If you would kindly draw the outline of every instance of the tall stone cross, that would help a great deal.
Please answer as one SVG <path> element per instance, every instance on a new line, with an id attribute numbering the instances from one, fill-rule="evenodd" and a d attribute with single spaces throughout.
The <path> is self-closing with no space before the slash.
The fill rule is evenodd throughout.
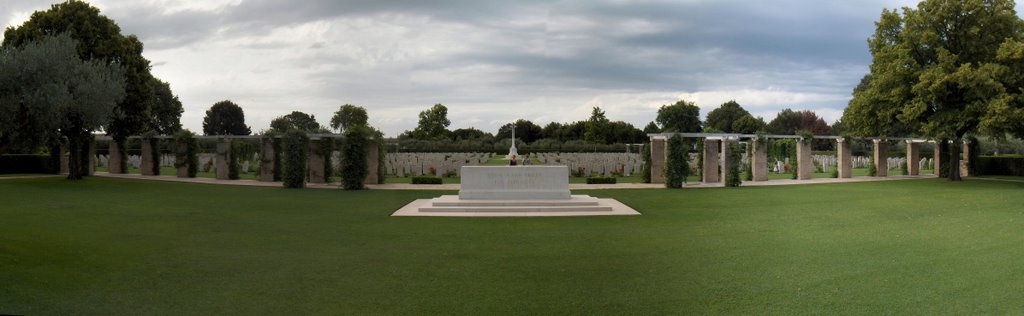
<path id="1" fill-rule="evenodd" d="M 506 157 L 506 159 L 513 159 L 513 156 L 518 156 L 518 154 L 515 142 L 515 135 L 514 131 L 515 127 L 515 122 L 513 122 L 512 125 L 512 143 L 510 148 L 509 153 Z"/>

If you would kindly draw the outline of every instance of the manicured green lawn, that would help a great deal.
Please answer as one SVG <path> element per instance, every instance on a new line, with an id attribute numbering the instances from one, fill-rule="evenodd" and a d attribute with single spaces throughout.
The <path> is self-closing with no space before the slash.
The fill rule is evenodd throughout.
<path id="1" fill-rule="evenodd" d="M 59 178 L 0 180 L 0 314 L 529 314 L 1022 314 L 1024 305 L 1024 183 L 977 180 L 952 183 L 937 179 L 841 184 L 670 190 L 598 190 L 574 193 L 616 198 L 641 212 L 643 216 L 563 218 L 393 218 L 388 215 L 413 199 L 455 193 L 439 191 L 355 191 L 226 186 L 96 178 L 73 183 Z"/>

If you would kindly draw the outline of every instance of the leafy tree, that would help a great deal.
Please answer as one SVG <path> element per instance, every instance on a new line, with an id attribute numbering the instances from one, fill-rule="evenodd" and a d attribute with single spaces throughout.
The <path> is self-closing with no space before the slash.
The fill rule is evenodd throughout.
<path id="1" fill-rule="evenodd" d="M 154 97 L 152 105 L 152 116 L 153 123 L 152 128 L 157 134 L 168 135 L 176 134 L 182 127 L 180 121 L 181 114 L 183 113 L 183 106 L 178 97 L 172 92 L 169 84 L 153 77 Z"/>
<path id="2" fill-rule="evenodd" d="M 644 126 L 643 133 L 648 134 L 659 133 L 662 131 L 654 121 L 650 121 L 645 127 Z"/>
<path id="3" fill-rule="evenodd" d="M 448 139 L 448 132 L 447 128 L 451 123 L 447 116 L 447 107 L 442 104 L 435 104 L 434 106 L 419 113 L 419 120 L 418 125 L 411 133 L 412 137 L 418 139 Z"/>
<path id="4" fill-rule="evenodd" d="M 541 127 L 526 119 L 518 119 L 515 123 L 515 132 L 516 140 L 526 143 L 532 143 L 540 138 L 542 131 Z M 495 136 L 496 140 L 510 139 L 512 131 L 512 123 L 501 126 Z"/>
<path id="5" fill-rule="evenodd" d="M 341 150 L 343 156 L 341 161 L 342 181 L 342 187 L 347 190 L 359 190 L 365 188 L 363 181 L 369 173 L 368 166 L 366 161 L 367 155 L 367 150 L 374 132 L 369 127 L 362 125 L 357 125 L 349 128 L 344 132 L 345 138 Z"/>
<path id="6" fill-rule="evenodd" d="M 751 134 L 766 130 L 767 126 L 762 117 L 756 117 L 756 118 L 751 115 L 747 115 L 733 122 L 732 128 L 732 132 L 737 133 L 747 134 Z"/>
<path id="7" fill-rule="evenodd" d="M 67 138 L 71 155 L 69 162 L 69 180 L 79 179 L 88 172 L 87 159 L 88 145 L 92 140 L 92 132 L 111 122 L 109 112 L 125 97 L 125 86 L 123 72 L 120 68 L 97 60 L 82 61 L 75 52 L 76 42 L 68 35 L 59 35 L 16 47 L 6 47 L 0 50 L 0 112 L 5 114 L 0 116 L 0 149 L 6 144 L 19 142 L 26 143 L 28 147 L 39 146 L 47 135 L 59 135 Z"/>
<path id="8" fill-rule="evenodd" d="M 555 122 L 551 122 L 543 127 L 541 133 L 540 137 L 543 139 L 560 139 L 561 134 L 563 127 L 562 123 Z"/>
<path id="9" fill-rule="evenodd" d="M 645 142 L 647 137 L 645 133 L 631 124 L 623 121 L 615 121 L 607 124 L 607 129 L 610 136 L 605 144 L 618 143 L 638 143 Z"/>
<path id="10" fill-rule="evenodd" d="M 22 26 L 5 29 L 3 46 L 22 46 L 54 34 L 67 34 L 73 39 L 77 40 L 77 54 L 83 60 L 93 60 L 110 65 L 117 65 L 123 68 L 125 84 L 125 94 L 116 106 L 106 113 L 113 119 L 105 127 L 106 132 L 122 144 L 129 135 L 139 135 L 150 126 L 152 119 L 150 112 L 154 98 L 153 78 L 149 70 L 149 61 L 142 56 L 143 44 L 133 35 L 123 36 L 119 27 L 114 21 L 101 14 L 99 10 L 85 2 L 77 0 L 71 0 L 52 5 L 48 11 L 36 11 Z"/>
<path id="11" fill-rule="evenodd" d="M 307 162 L 309 146 L 309 139 L 305 132 L 297 129 L 291 129 L 284 133 L 283 140 L 284 154 L 284 171 L 282 174 L 283 186 L 286 188 L 301 188 L 305 187 L 305 181 L 307 174 Z"/>
<path id="12" fill-rule="evenodd" d="M 709 112 L 703 126 L 711 127 L 726 133 L 734 133 L 734 126 L 735 122 L 745 117 L 751 116 L 751 114 L 740 106 L 736 101 L 732 100 L 722 104 L 720 107 Z"/>
<path id="13" fill-rule="evenodd" d="M 903 131 L 941 139 L 952 139 L 949 162 L 954 166 L 958 165 L 960 141 L 966 135 L 977 132 L 984 118 L 991 108 L 997 109 L 1005 105 L 1007 88 L 1019 92 L 1019 86 L 1004 86 L 1000 81 L 999 48 L 1004 45 L 1012 46 L 1022 38 L 1024 25 L 1014 10 L 1014 2 L 1009 0 L 970 0 L 958 1 L 924 0 L 915 8 L 903 8 L 902 12 L 883 10 L 874 34 L 868 41 L 872 62 L 865 89 L 854 92 L 854 97 L 844 113 L 844 121 L 853 132 L 860 135 L 891 136 Z M 949 180 L 960 180 L 959 168 L 951 168 Z"/>
<path id="14" fill-rule="evenodd" d="M 336 130 L 338 130 L 343 133 L 349 128 L 355 126 L 366 126 L 368 123 L 368 115 L 366 109 L 362 107 L 349 104 L 344 104 L 335 113 L 331 120 L 331 127 Z"/>
<path id="15" fill-rule="evenodd" d="M 661 125 L 664 132 L 702 132 L 702 126 L 699 117 L 700 109 L 692 102 L 681 100 L 672 105 L 663 105 L 658 111 L 656 121 Z"/>
<path id="16" fill-rule="evenodd" d="M 282 133 L 292 129 L 297 129 L 307 133 L 319 133 L 322 128 L 313 115 L 311 115 L 298 111 L 294 111 L 289 114 L 275 118 L 271 122 L 271 129 L 282 132 Z"/>
<path id="17" fill-rule="evenodd" d="M 215 103 L 210 109 L 206 111 L 206 116 L 204 117 L 203 128 L 204 135 L 250 135 L 252 130 L 245 124 L 244 113 L 241 107 L 228 100 Z"/>

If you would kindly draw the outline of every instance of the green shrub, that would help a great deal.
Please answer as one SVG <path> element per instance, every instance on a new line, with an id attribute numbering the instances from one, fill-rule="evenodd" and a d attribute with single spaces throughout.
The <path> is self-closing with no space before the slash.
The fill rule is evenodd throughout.
<path id="1" fill-rule="evenodd" d="M 617 179 L 616 177 L 604 176 L 594 176 L 586 178 L 586 183 L 589 184 L 615 184 L 617 183 Z"/>
<path id="2" fill-rule="evenodd" d="M 686 144 L 681 136 L 677 134 L 668 139 L 666 149 L 668 153 L 666 163 L 666 167 L 664 172 L 665 178 L 665 184 L 667 188 L 681 188 L 685 182 L 688 175 L 688 152 Z"/>
<path id="3" fill-rule="evenodd" d="M 726 172 L 725 187 L 735 187 L 740 186 L 742 182 L 740 178 L 741 158 L 742 150 L 741 145 L 729 142 L 723 142 L 723 146 L 730 146 L 729 155 L 724 158 L 729 160 L 729 168 Z"/>
<path id="4" fill-rule="evenodd" d="M 867 172 L 869 177 L 870 176 L 872 177 L 876 176 L 877 172 L 873 157 L 868 159 L 868 168 Z"/>
<path id="5" fill-rule="evenodd" d="M 832 178 L 838 178 L 838 165 L 837 167 L 832 169 L 830 176 Z"/>
<path id="6" fill-rule="evenodd" d="M 342 159 L 340 168 L 342 187 L 347 190 L 357 190 L 365 188 L 363 182 L 369 173 L 366 161 L 368 148 L 372 131 L 367 126 L 355 126 L 347 129 L 344 133 L 344 139 L 341 151 Z"/>
<path id="7" fill-rule="evenodd" d="M 55 166 L 51 165 L 49 155 L 33 155 L 14 154 L 10 155 L 0 155 L 0 174 L 25 173 L 54 173 L 53 169 L 59 169 L 59 165 Z"/>
<path id="8" fill-rule="evenodd" d="M 907 160 L 906 162 L 905 160 L 901 162 L 899 168 L 901 175 L 909 175 Z"/>
<path id="9" fill-rule="evenodd" d="M 643 144 L 640 149 L 642 162 L 643 163 L 641 171 L 641 183 L 651 183 L 651 163 L 652 165 L 651 149 L 649 144 Z"/>
<path id="10" fill-rule="evenodd" d="M 974 165 L 977 175 L 996 175 L 1019 176 L 1024 176 L 1024 157 L 1018 156 L 980 156 L 975 159 Z"/>
<path id="11" fill-rule="evenodd" d="M 239 176 L 240 170 L 239 156 L 241 156 L 241 144 L 237 141 L 233 140 L 229 140 L 229 155 L 228 174 L 228 178 L 232 180 L 236 180 L 240 178 Z"/>
<path id="12" fill-rule="evenodd" d="M 175 150 L 176 156 L 176 160 L 174 165 L 176 168 L 185 167 L 187 168 L 187 176 L 191 178 L 196 177 L 199 167 L 198 153 L 200 149 L 199 145 L 194 133 L 186 129 L 178 132 L 175 138 L 175 144 L 184 144 L 183 148 L 176 146 Z"/>
<path id="13" fill-rule="evenodd" d="M 304 188 L 305 182 L 307 171 L 307 164 L 308 146 L 309 138 L 304 132 L 292 129 L 285 133 L 283 141 L 284 153 L 284 169 L 282 175 L 284 188 Z"/>
<path id="14" fill-rule="evenodd" d="M 411 178 L 412 182 L 412 184 L 442 184 L 442 178 L 433 176 L 415 176 Z"/>

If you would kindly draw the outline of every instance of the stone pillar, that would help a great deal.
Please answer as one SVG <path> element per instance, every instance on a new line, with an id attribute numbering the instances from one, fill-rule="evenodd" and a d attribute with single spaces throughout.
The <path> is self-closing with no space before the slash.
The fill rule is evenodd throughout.
<path id="1" fill-rule="evenodd" d="M 277 154 L 274 150 L 274 146 L 273 145 L 274 139 L 270 138 L 263 138 L 261 141 L 261 148 L 260 181 L 263 182 L 273 182 L 274 178 L 275 166 L 274 162 Z"/>
<path id="2" fill-rule="evenodd" d="M 96 161 L 95 143 L 95 139 L 93 139 L 87 144 L 88 148 L 88 156 L 89 154 L 88 160 L 89 164 L 87 167 L 87 175 L 92 177 L 95 173 Z"/>
<path id="3" fill-rule="evenodd" d="M 810 180 L 813 174 L 814 166 L 812 159 L 811 140 L 798 139 L 796 143 L 797 159 L 797 180 Z"/>
<path id="4" fill-rule="evenodd" d="M 919 151 L 919 144 L 907 140 L 907 163 L 907 167 L 908 175 L 912 175 L 915 176 L 920 174 L 919 166 L 920 168 L 919 162 L 920 158 Z"/>
<path id="5" fill-rule="evenodd" d="M 842 138 L 837 139 L 837 164 L 838 178 L 852 178 L 852 156 L 851 151 L 850 142 Z"/>
<path id="6" fill-rule="evenodd" d="M 961 177 L 966 177 L 971 176 L 969 167 L 970 161 L 970 142 L 965 139 L 962 143 L 962 147 L 960 163 L 959 165 Z"/>
<path id="7" fill-rule="evenodd" d="M 154 175 L 153 169 L 155 156 L 153 150 L 151 140 L 146 138 L 142 138 L 144 139 L 140 139 L 141 145 L 141 162 L 140 166 L 142 175 L 150 176 Z"/>
<path id="8" fill-rule="evenodd" d="M 767 175 L 768 171 L 767 166 L 767 141 L 755 138 L 751 141 L 751 163 L 752 181 L 767 181 Z"/>
<path id="9" fill-rule="evenodd" d="M 69 149 L 67 144 L 62 144 L 58 146 L 59 150 L 59 164 L 60 162 L 59 171 L 60 174 L 68 174 L 70 168 L 69 166 L 70 158 L 68 154 Z"/>
<path id="10" fill-rule="evenodd" d="M 176 176 L 180 178 L 188 178 L 188 164 L 187 159 L 188 143 L 180 141 L 176 143 Z"/>
<path id="11" fill-rule="evenodd" d="M 703 171 L 702 182 L 707 183 L 712 183 L 719 182 L 719 156 L 721 140 L 705 139 L 704 144 L 702 173 Z"/>
<path id="12" fill-rule="evenodd" d="M 121 163 L 124 158 L 124 154 L 120 151 L 120 147 L 116 140 L 111 139 L 109 142 L 108 163 L 108 172 L 111 174 L 122 174 L 126 172 L 126 170 L 122 170 Z"/>
<path id="13" fill-rule="evenodd" d="M 379 147 L 378 143 L 374 141 L 370 141 L 367 145 L 366 163 L 368 171 L 366 177 L 363 182 L 364 185 L 371 184 L 378 184 L 380 179 L 383 175 L 378 174 L 379 168 Z"/>
<path id="14" fill-rule="evenodd" d="M 325 160 L 323 156 L 320 152 L 321 144 L 321 140 L 309 140 L 309 152 L 307 160 L 308 170 L 308 183 L 326 183 L 326 176 L 324 170 Z"/>
<path id="15" fill-rule="evenodd" d="M 731 150 L 730 146 L 733 142 L 727 139 L 723 139 L 721 142 L 720 171 L 719 179 L 721 184 L 725 185 L 727 181 L 728 172 L 730 167 L 732 166 L 732 162 L 730 160 Z"/>
<path id="16" fill-rule="evenodd" d="M 216 162 L 216 179 L 221 180 L 226 180 L 230 179 L 229 174 L 229 167 L 231 156 L 232 139 L 220 139 L 216 146 L 216 154 L 215 158 Z"/>
<path id="17" fill-rule="evenodd" d="M 933 151 L 933 174 L 939 177 L 940 173 L 940 168 L 943 157 L 941 157 L 940 147 L 942 143 L 941 139 L 934 142 L 935 145 Z"/>
<path id="18" fill-rule="evenodd" d="M 667 137 L 655 136 L 651 138 L 650 146 L 651 156 L 651 164 L 650 173 L 651 183 L 656 184 L 664 184 L 665 182 L 664 172 L 666 165 L 667 156 L 666 145 Z"/>
<path id="19" fill-rule="evenodd" d="M 873 157 L 876 170 L 876 174 L 873 176 L 882 177 L 886 177 L 887 175 L 888 164 L 887 160 L 888 156 L 888 143 L 884 141 L 876 139 L 877 140 L 873 140 Z"/>

